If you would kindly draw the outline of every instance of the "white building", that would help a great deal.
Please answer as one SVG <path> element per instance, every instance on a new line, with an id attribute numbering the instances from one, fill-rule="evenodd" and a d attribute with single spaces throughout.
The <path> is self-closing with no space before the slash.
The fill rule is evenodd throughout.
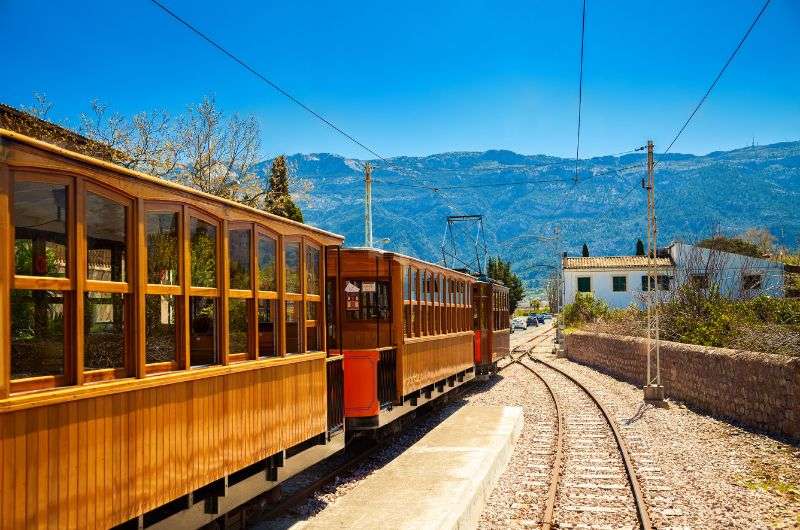
<path id="1" fill-rule="evenodd" d="M 640 305 L 643 301 L 642 293 L 646 292 L 647 284 L 647 256 L 609 256 L 607 257 L 564 257 L 562 261 L 563 304 L 573 303 L 577 292 L 588 293 L 607 302 L 610 307 L 623 308 L 635 304 Z M 671 258 L 658 258 L 660 290 L 668 291 L 674 287 L 675 270 Z"/>
<path id="2" fill-rule="evenodd" d="M 704 248 L 680 242 L 673 242 L 667 249 L 671 259 L 675 265 L 677 285 L 682 285 L 687 282 L 694 282 L 704 288 L 715 286 L 723 296 L 731 298 L 746 298 L 763 294 L 780 297 L 784 295 L 784 264 L 775 261 Z"/>
<path id="3" fill-rule="evenodd" d="M 672 291 L 687 282 L 693 282 L 704 289 L 716 287 L 723 296 L 734 298 L 745 298 L 759 295 L 784 296 L 784 266 L 779 262 L 709 249 L 678 242 L 674 242 L 665 249 L 659 250 L 658 267 L 659 290 L 664 292 L 663 297 L 669 297 Z M 585 292 L 603 300 L 611 307 L 624 308 L 632 304 L 641 305 L 644 301 L 643 295 L 647 290 L 647 256 L 570 257 L 562 258 L 563 305 L 574 302 L 577 292 Z"/>

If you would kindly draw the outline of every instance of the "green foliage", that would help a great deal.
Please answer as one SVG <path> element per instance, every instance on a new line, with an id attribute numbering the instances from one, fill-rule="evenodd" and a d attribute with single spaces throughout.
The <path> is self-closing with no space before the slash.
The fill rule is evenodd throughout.
<path id="1" fill-rule="evenodd" d="M 636 250 L 635 254 L 638 256 L 644 256 L 645 254 L 645 249 L 643 241 L 641 239 L 637 239 L 636 246 Z"/>
<path id="2" fill-rule="evenodd" d="M 696 246 L 714 250 L 732 253 L 757 258 L 762 258 L 765 252 L 757 245 L 753 243 L 737 237 L 728 237 L 719 235 L 702 240 Z"/>
<path id="3" fill-rule="evenodd" d="M 590 255 L 588 246 L 586 242 L 584 242 L 582 248 L 582 256 L 585 257 L 589 257 L 589 255 Z"/>
<path id="4" fill-rule="evenodd" d="M 562 311 L 562 319 L 565 325 L 570 326 L 576 326 L 587 323 L 595 322 L 599 319 L 609 314 L 609 308 L 605 301 L 596 298 L 588 293 L 577 293 L 574 302 L 565 306 Z"/>
<path id="5" fill-rule="evenodd" d="M 513 315 L 519 303 L 524 298 L 524 285 L 520 277 L 511 270 L 511 265 L 509 261 L 505 261 L 498 257 L 492 257 L 488 259 L 487 268 L 487 276 L 493 279 L 501 281 L 505 286 L 509 288 L 509 312 Z"/>
<path id="6" fill-rule="evenodd" d="M 292 199 L 289 193 L 288 169 L 284 155 L 280 155 L 273 160 L 269 180 L 269 191 L 266 196 L 264 210 L 276 215 L 294 220 L 299 222 L 303 222 L 303 216 L 302 212 Z"/>

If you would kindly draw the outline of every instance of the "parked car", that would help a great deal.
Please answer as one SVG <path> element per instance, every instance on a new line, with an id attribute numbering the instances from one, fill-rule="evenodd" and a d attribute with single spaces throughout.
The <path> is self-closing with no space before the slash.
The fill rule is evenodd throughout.
<path id="1" fill-rule="evenodd" d="M 512 329 L 519 329 L 523 330 L 527 329 L 527 324 L 525 319 L 520 317 L 519 317 L 512 319 Z"/>
<path id="2" fill-rule="evenodd" d="M 544 324 L 545 318 L 543 314 L 539 314 L 535 316 L 539 324 Z"/>
<path id="3" fill-rule="evenodd" d="M 526 322 L 527 326 L 538 326 L 538 321 L 536 315 L 531 314 L 527 316 Z"/>

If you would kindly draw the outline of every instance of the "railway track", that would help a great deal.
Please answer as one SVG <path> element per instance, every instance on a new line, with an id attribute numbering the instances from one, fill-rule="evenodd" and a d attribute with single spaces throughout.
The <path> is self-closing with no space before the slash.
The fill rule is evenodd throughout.
<path id="1" fill-rule="evenodd" d="M 527 465 L 535 478 L 523 484 L 529 497 L 536 498 L 546 495 L 540 522 L 541 529 L 588 527 L 639 528 L 650 530 L 652 526 L 642 493 L 642 489 L 634 470 L 628 448 L 615 422 L 600 400 L 580 382 L 546 361 L 533 356 L 532 352 L 550 336 L 545 332 L 530 339 L 513 350 L 508 363 L 501 370 L 513 364 L 519 364 L 545 385 L 555 411 L 555 426 L 550 435 L 550 446 L 547 450 L 537 451 Z"/>

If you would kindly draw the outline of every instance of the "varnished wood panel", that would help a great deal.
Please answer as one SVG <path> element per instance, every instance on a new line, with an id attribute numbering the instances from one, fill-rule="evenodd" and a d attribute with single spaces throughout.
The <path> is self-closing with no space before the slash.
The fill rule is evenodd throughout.
<path id="1" fill-rule="evenodd" d="M 427 338 L 407 340 L 402 349 L 402 367 L 403 395 L 407 394 L 473 366 L 473 331 L 465 332 Z"/>
<path id="2" fill-rule="evenodd" d="M 325 431 L 326 425 L 325 359 L 320 358 L 236 372 L 209 378 L 177 382 L 149 388 L 0 413 L 0 529 L 60 527 L 106 528 L 130 519 L 259 460 Z"/>

